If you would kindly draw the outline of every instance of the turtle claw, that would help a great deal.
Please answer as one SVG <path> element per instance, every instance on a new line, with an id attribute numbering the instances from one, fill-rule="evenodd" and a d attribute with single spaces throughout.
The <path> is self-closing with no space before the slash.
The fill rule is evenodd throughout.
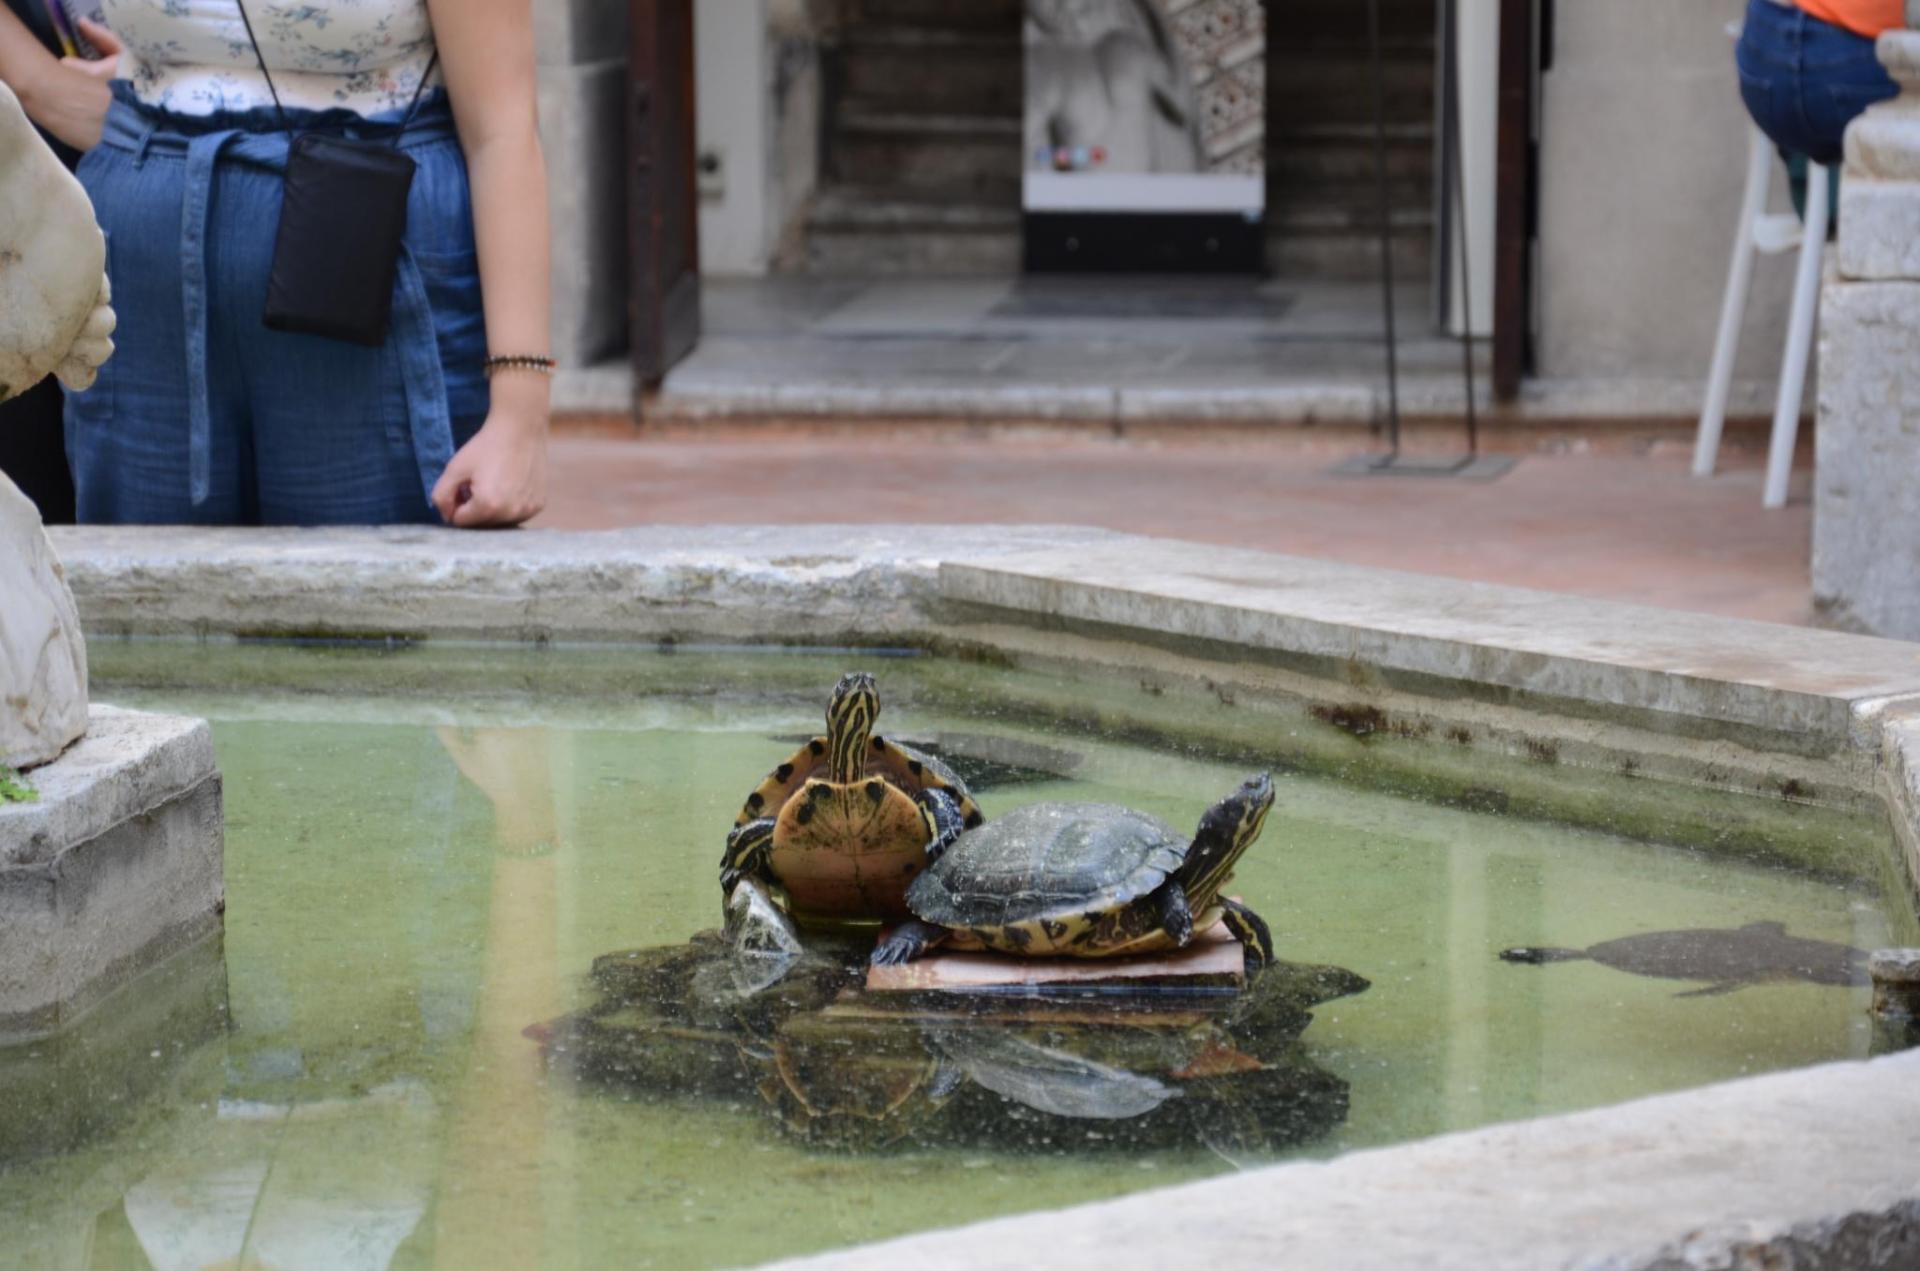
<path id="1" fill-rule="evenodd" d="M 925 922 L 911 921 L 904 923 L 886 936 L 875 949 L 869 960 L 872 966 L 901 965 L 920 956 L 947 936 L 947 930 Z"/>
<path id="2" fill-rule="evenodd" d="M 928 865 L 937 860 L 965 829 L 965 821 L 958 802 L 952 795 L 943 790 L 929 788 L 921 791 L 916 796 L 928 824 L 929 840 L 924 849 Z"/>
<path id="3" fill-rule="evenodd" d="M 1177 881 L 1169 879 L 1163 886 L 1157 896 L 1162 928 L 1177 948 L 1186 948 L 1194 936 L 1194 921 L 1185 891 Z"/>

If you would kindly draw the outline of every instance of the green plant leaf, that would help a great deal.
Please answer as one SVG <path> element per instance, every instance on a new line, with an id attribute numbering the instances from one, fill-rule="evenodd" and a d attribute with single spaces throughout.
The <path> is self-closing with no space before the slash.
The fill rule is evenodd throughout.
<path id="1" fill-rule="evenodd" d="M 33 802 L 39 799 L 38 792 L 32 788 L 16 770 L 5 765 L 0 765 L 0 803 L 17 802 Z"/>

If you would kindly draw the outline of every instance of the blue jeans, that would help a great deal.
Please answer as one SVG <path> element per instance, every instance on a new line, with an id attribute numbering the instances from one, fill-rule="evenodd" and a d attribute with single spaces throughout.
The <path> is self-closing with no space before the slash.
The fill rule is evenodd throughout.
<path id="1" fill-rule="evenodd" d="M 271 110 L 189 118 L 142 106 L 117 82 L 102 142 L 84 157 L 78 169 L 107 237 L 107 264 L 117 316 L 116 350 L 90 391 L 67 398 L 66 437 L 82 522 L 316 525 L 438 521 L 427 496 L 454 451 L 486 417 L 485 339 L 465 164 L 443 93 L 425 99 L 400 144 L 416 162 L 388 338 L 378 349 L 266 329 L 261 320 L 277 228 L 288 139 Z M 370 123 L 344 112 L 288 111 L 293 127 L 353 133 Z"/>
<path id="2" fill-rule="evenodd" d="M 1874 41 L 1790 7 L 1764 0 L 1749 0 L 1743 31 L 1735 53 L 1743 101 L 1755 122 L 1785 155 L 1800 155 L 1829 167 L 1840 161 L 1844 128 L 1869 105 L 1897 94 L 1898 87 L 1874 55 Z"/>

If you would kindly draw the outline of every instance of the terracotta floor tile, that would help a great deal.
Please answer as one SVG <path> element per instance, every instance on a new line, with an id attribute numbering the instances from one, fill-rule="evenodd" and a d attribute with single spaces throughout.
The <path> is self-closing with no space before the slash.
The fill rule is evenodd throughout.
<path id="1" fill-rule="evenodd" d="M 1811 509 L 1798 473 L 1793 502 L 1780 512 L 1761 509 L 1759 467 L 1737 461 L 1712 480 L 1691 479 L 1685 456 L 1529 455 L 1506 477 L 1485 484 L 1442 479 L 1335 477 L 1328 454 L 1281 442 L 1210 440 L 1186 444 L 1053 436 L 962 435 L 926 440 L 879 434 L 872 437 L 736 436 L 707 441 L 559 435 L 553 444 L 550 508 L 536 524 L 562 528 L 598 528 L 647 523 L 1067 523 L 1088 525 L 1792 624 L 1808 619 Z"/>

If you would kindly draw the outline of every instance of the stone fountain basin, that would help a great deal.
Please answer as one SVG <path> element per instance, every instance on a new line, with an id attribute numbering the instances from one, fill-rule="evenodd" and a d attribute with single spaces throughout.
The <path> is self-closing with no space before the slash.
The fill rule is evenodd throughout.
<path id="1" fill-rule="evenodd" d="M 1496 756 L 1533 774 L 1502 792 L 1516 814 L 1613 823 L 1637 814 L 1631 798 L 1597 811 L 1582 793 L 1586 773 L 1631 774 L 1647 807 L 1669 808 L 1701 790 L 1752 795 L 1760 832 L 1696 841 L 1702 850 L 1743 850 L 1802 867 L 1872 873 L 1911 896 L 1920 868 L 1920 645 L 1703 616 L 1076 528 L 815 526 L 474 534 L 420 529 L 252 530 L 65 528 L 52 531 L 90 637 L 277 638 L 431 641 L 910 645 L 992 660 L 1037 703 L 1080 682 L 1129 686 L 1102 707 L 1164 720 L 1172 703 L 1204 704 L 1208 727 L 1240 738 L 1298 734 L 1303 765 L 1355 766 L 1383 781 L 1440 765 L 1462 784 Z M 1517 1267 L 1751 1265 L 1916 1265 L 1920 1250 L 1920 1051 L 1829 1065 L 1311 1163 L 1291 1164 L 1059 1213 L 1027 1215 L 815 1259 L 821 1265 L 876 1266 L 926 1260 L 1110 1268 L 1117 1243 L 1155 1263 Z M 1768 807 L 1884 817 L 1894 846 L 1863 862 L 1818 834 L 1819 816 L 1764 821 Z"/>

